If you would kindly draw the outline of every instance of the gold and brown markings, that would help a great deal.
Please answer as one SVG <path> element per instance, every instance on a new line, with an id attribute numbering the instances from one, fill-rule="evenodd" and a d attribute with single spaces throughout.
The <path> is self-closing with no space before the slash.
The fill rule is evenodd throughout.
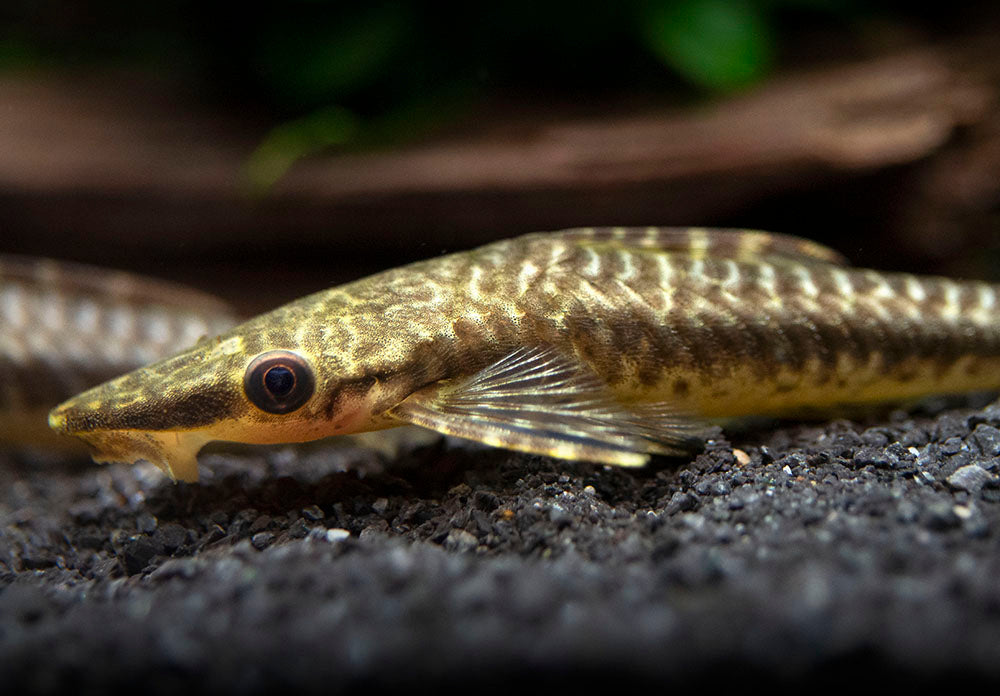
<path id="1" fill-rule="evenodd" d="M 743 295 L 754 310 L 745 310 L 746 335 L 759 337 L 755 350 L 761 375 L 775 367 L 785 376 L 774 385 L 773 404 L 778 412 L 798 404 L 805 406 L 904 399 L 935 391 L 961 392 L 977 388 L 975 375 L 995 365 L 1000 349 L 995 321 L 981 307 L 990 305 L 995 293 L 989 285 L 873 272 L 823 265 L 759 264 L 746 269 L 756 279 Z M 811 393 L 797 393 L 795 375 L 799 375 L 802 389 L 813 388 Z M 746 405 L 767 411 L 765 402 Z"/>
<path id="2" fill-rule="evenodd" d="M 587 241 L 564 251 L 563 264 L 577 281 L 565 293 L 574 299 L 565 322 L 576 352 L 603 373 L 609 383 L 625 393 L 694 400 L 698 411 L 714 415 L 756 411 L 786 412 L 813 399 L 823 404 L 903 398 L 928 389 L 928 381 L 952 380 L 939 388 L 961 391 L 971 387 L 961 372 L 980 373 L 997 353 L 997 334 L 989 310 L 996 297 L 990 285 L 855 270 L 825 261 L 840 257 L 805 241 L 757 233 L 724 233 L 719 237 L 703 231 L 600 229 L 571 231 L 568 237 Z M 679 251 L 655 253 L 665 246 Z"/>
<path id="3" fill-rule="evenodd" d="M 406 266 L 309 296 L 242 325 L 221 338 L 81 395 L 53 412 L 53 427 L 79 434 L 109 457 L 150 456 L 177 476 L 195 476 L 194 453 L 206 441 L 285 442 L 409 423 L 493 445 L 553 456 L 625 465 L 642 464 L 650 454 L 683 451 L 709 422 L 757 414 L 787 416 L 836 412 L 840 407 L 909 400 L 931 394 L 1000 388 L 1000 322 L 996 321 L 997 286 L 851 268 L 837 252 L 807 240 L 755 231 L 663 228 L 586 228 L 530 235 Z M 245 368 L 263 361 L 280 365 L 273 387 L 298 384 L 289 375 L 302 369 L 315 393 L 286 413 L 262 410 L 260 383 L 250 397 L 243 390 Z"/>
<path id="4" fill-rule="evenodd" d="M 791 236 L 752 230 L 725 230 L 702 228 L 650 227 L 642 228 L 620 227 L 598 227 L 568 230 L 558 234 L 568 242 L 583 243 L 608 243 L 634 249 L 655 249 L 665 252 L 679 253 L 702 258 L 709 257 L 751 260 L 774 256 L 803 261 L 817 261 L 844 265 L 847 261 L 839 252 L 806 239 Z"/>
<path id="5" fill-rule="evenodd" d="M 190 289 L 121 272 L 44 259 L 0 255 L 0 410 L 5 414 L 4 423 L 21 422 L 15 433 L 4 427 L 0 438 L 19 442 L 51 436 L 44 417 L 48 409 L 71 394 L 192 345 L 202 336 L 213 335 L 235 323 L 231 314 L 220 300 Z"/>

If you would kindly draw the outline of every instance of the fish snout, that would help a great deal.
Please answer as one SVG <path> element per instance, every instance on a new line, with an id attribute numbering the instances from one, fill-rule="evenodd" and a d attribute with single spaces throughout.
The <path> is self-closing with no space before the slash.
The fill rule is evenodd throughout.
<path id="1" fill-rule="evenodd" d="M 50 428 L 61 434 L 70 434 L 66 427 L 66 416 L 65 409 L 62 405 L 52 409 L 48 415 L 48 423 Z"/>
<path id="2" fill-rule="evenodd" d="M 108 409 L 104 408 L 104 402 L 90 393 L 84 393 L 66 401 L 52 409 L 47 417 L 50 428 L 61 434 L 70 435 L 77 435 L 98 430 L 113 429 L 115 425 L 110 422 Z"/>
<path id="3" fill-rule="evenodd" d="M 57 406 L 50 411 L 48 418 L 49 427 L 61 434 L 73 435 L 93 429 L 94 414 L 92 410 L 88 416 L 87 409 L 82 408 L 76 399 L 72 399 Z"/>

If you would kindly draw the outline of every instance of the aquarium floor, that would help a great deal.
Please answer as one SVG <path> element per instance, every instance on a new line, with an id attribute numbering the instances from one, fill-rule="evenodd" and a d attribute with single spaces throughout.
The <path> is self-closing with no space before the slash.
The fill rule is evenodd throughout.
<path id="1" fill-rule="evenodd" d="M 328 446 L 202 455 L 202 483 L 174 485 L 149 466 L 103 466 L 21 453 L 0 458 L 0 682 L 9 693 L 97 693 L 119 688 L 146 695 L 198 690 L 251 694 L 288 688 L 302 694 L 447 689 L 479 693 L 541 688 L 561 692 L 629 689 L 734 689 L 763 684 L 774 691 L 833 688 L 997 686 L 1000 675 L 1000 405 L 919 415 L 896 413 L 881 420 L 785 426 L 722 437 L 696 457 L 629 471 L 517 454 L 450 441 L 407 448 L 392 458 L 361 448 Z"/>

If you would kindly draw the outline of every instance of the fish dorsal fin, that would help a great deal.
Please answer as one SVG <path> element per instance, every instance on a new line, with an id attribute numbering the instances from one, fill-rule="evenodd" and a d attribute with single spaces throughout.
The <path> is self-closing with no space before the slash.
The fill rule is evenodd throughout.
<path id="1" fill-rule="evenodd" d="M 646 463 L 650 454 L 676 455 L 688 452 L 700 445 L 700 427 L 665 404 L 629 406 L 619 403 L 604 383 L 586 367 L 576 361 L 564 357 L 551 348 L 527 348 L 517 350 L 469 377 L 438 382 L 419 390 L 390 411 L 390 415 L 409 423 L 493 446 L 567 459 L 582 460 L 625 466 L 640 466 Z"/>
<path id="2" fill-rule="evenodd" d="M 837 251 L 812 241 L 795 236 L 751 230 L 714 228 L 648 227 L 598 227 L 566 230 L 559 233 L 569 240 L 598 245 L 610 245 L 624 248 L 657 250 L 666 252 L 687 254 L 697 257 L 707 257 L 730 258 L 736 260 L 758 260 L 762 258 L 782 258 L 793 261 L 814 263 L 819 262 L 840 265 L 848 265 L 847 259 Z"/>

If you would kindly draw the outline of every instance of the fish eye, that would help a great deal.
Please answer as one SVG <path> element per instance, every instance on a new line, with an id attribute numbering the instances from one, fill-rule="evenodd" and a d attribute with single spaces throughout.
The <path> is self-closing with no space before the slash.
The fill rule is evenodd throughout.
<path id="1" fill-rule="evenodd" d="M 248 365 L 244 377 L 244 391 L 251 402 L 260 409 L 268 413 L 283 414 L 291 412 L 299 408 L 313 395 L 315 382 L 311 368 L 303 357 L 293 352 L 284 350 L 274 350 L 260 354 Z"/>

